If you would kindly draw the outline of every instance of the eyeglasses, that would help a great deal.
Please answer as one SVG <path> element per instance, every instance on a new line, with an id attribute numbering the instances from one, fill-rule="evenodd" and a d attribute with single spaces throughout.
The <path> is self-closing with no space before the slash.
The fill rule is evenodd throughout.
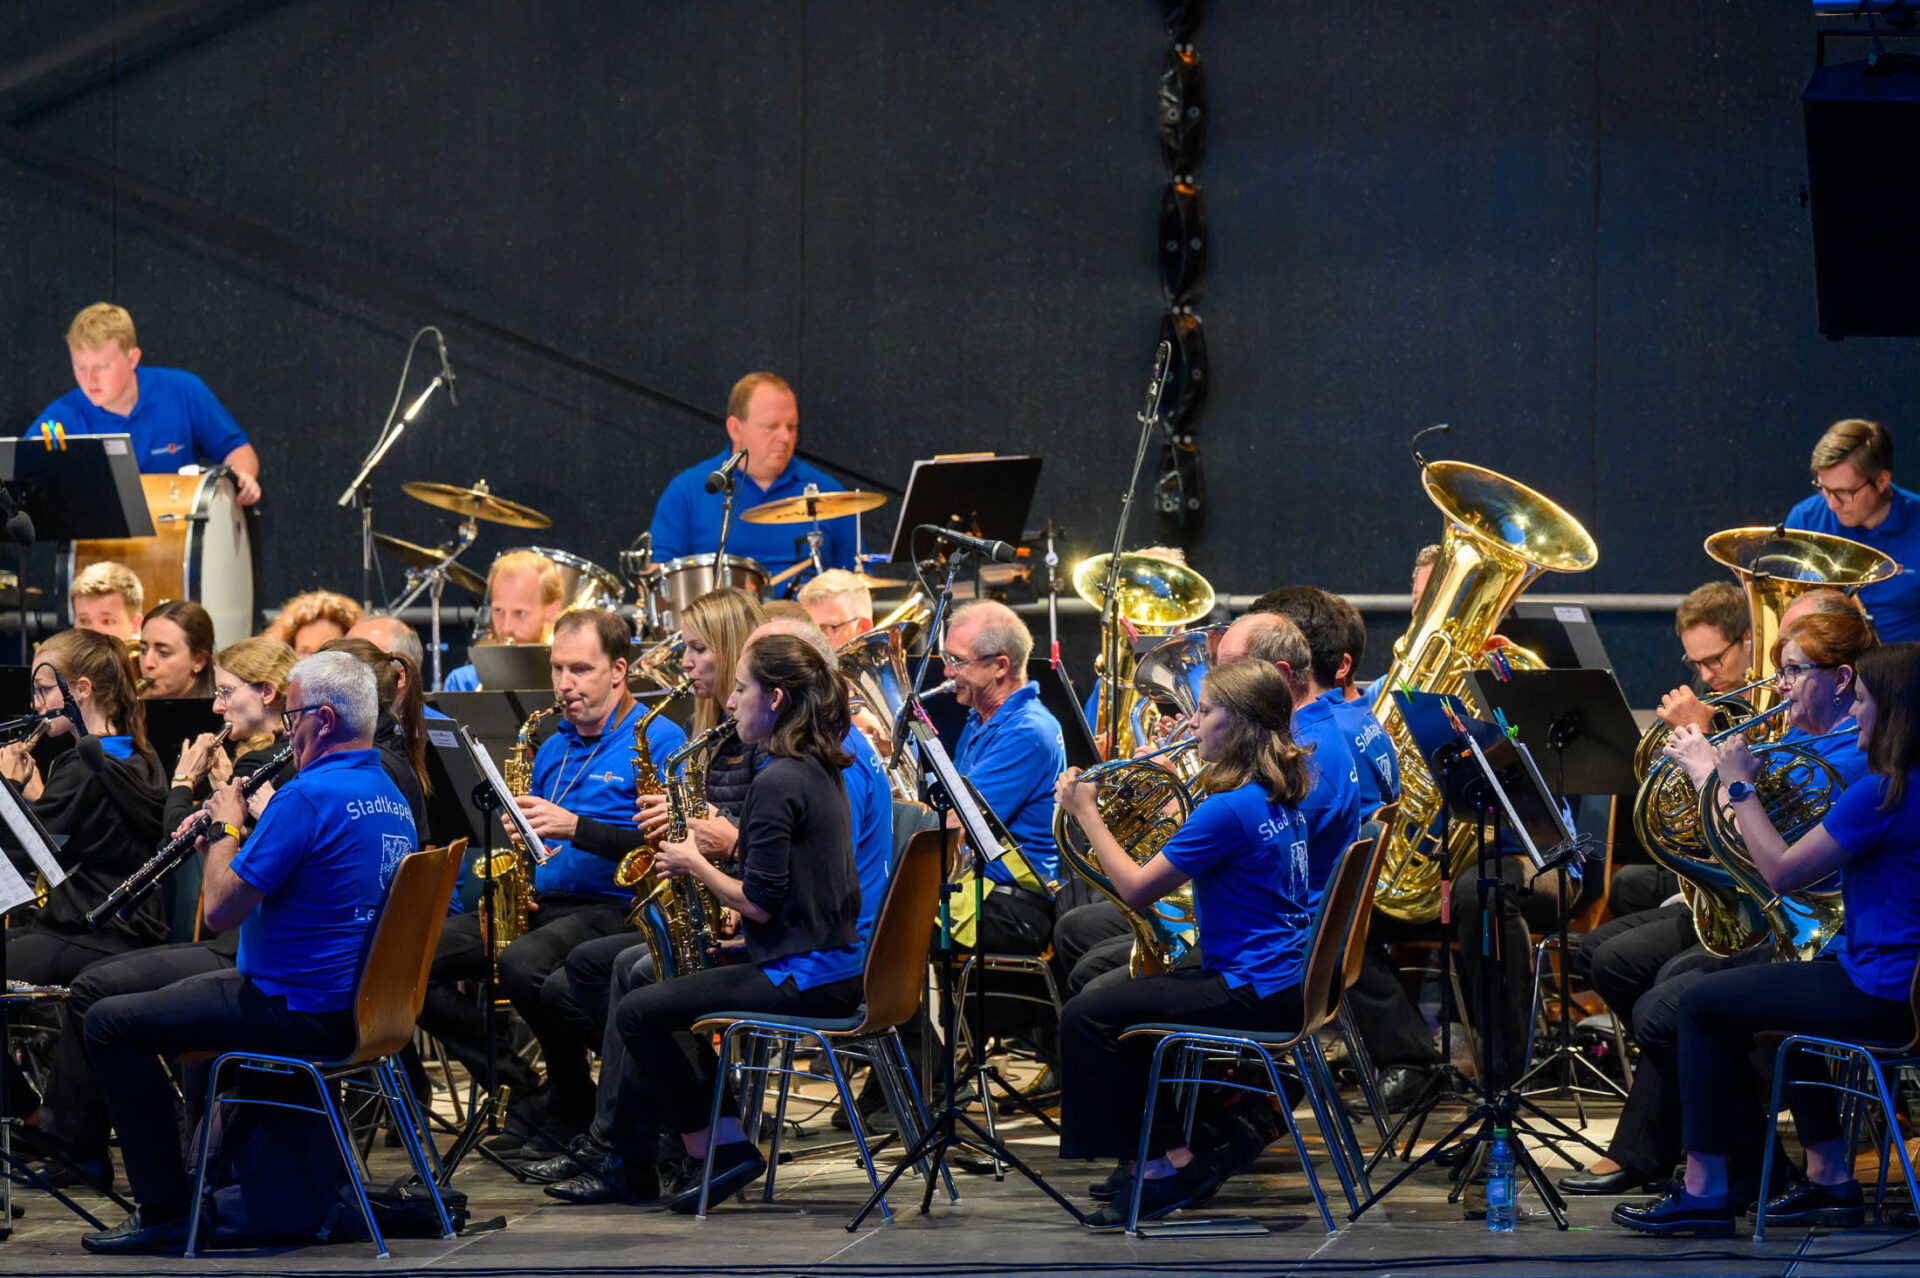
<path id="1" fill-rule="evenodd" d="M 1683 655 L 1682 661 L 1696 673 L 1709 666 L 1717 668 L 1725 661 L 1732 650 L 1743 642 L 1744 636 L 1730 642 L 1715 655 L 1698 659 Z"/>
<path id="2" fill-rule="evenodd" d="M 1829 664 L 1803 663 L 1784 663 L 1776 671 L 1776 681 L 1783 687 L 1790 685 L 1809 673 L 1816 670 L 1836 669 L 1837 665 Z"/>
<path id="3" fill-rule="evenodd" d="M 1874 480 L 1869 480 L 1849 488 L 1840 488 L 1823 485 L 1818 480 L 1814 480 L 1811 485 L 1826 497 L 1837 502 L 1844 502 L 1851 499 L 1865 489 L 1873 486 Z"/>
<path id="4" fill-rule="evenodd" d="M 956 657 L 949 653 L 943 651 L 940 655 L 943 666 L 949 670 L 963 668 L 972 664 L 992 661 L 1001 654 L 989 654 L 972 657 Z"/>
<path id="5" fill-rule="evenodd" d="M 214 690 L 214 698 L 215 702 L 230 701 L 242 690 L 251 685 L 224 685 L 216 684 Z"/>
<path id="6" fill-rule="evenodd" d="M 324 703 L 320 705 L 299 707 L 282 712 L 281 719 L 284 732 L 290 735 L 299 717 L 304 714 L 323 708 Z"/>

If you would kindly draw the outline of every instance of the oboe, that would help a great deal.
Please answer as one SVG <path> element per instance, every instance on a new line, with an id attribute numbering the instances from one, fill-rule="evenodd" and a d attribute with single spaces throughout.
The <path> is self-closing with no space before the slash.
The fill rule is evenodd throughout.
<path id="1" fill-rule="evenodd" d="M 89 926 L 97 926 L 102 920 L 118 915 L 152 888 L 188 855 L 213 823 L 212 814 L 203 807 L 181 832 L 165 844 L 93 909 L 86 916 Z M 292 759 L 292 746 L 288 745 L 271 757 L 259 768 L 239 783 L 241 799 L 249 799 Z"/>

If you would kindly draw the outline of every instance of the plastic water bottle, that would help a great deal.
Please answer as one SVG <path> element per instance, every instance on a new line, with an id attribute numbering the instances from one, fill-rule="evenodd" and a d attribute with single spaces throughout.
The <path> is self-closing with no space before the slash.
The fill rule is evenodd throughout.
<path id="1" fill-rule="evenodd" d="M 1489 1232 L 1513 1232 L 1516 1222 L 1514 1160 L 1508 1130 L 1496 1128 L 1488 1156 L 1486 1196 L 1486 1221 Z"/>

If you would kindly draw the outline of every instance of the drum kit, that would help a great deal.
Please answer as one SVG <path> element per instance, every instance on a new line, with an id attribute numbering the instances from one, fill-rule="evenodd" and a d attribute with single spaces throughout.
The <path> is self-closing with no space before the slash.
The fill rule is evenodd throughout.
<path id="1" fill-rule="evenodd" d="M 745 522 L 777 524 L 807 523 L 809 556 L 777 575 L 749 557 L 697 553 L 654 564 L 648 547 L 621 553 L 619 574 L 566 550 L 537 545 L 510 547 L 544 556 L 559 568 L 563 579 L 563 611 L 586 607 L 622 611 L 631 587 L 636 631 L 642 646 L 655 647 L 678 636 L 678 617 L 694 599 L 726 583 L 767 598 L 810 567 L 820 567 L 821 522 L 876 509 L 886 502 L 884 495 L 867 492 L 819 492 L 810 488 L 805 494 L 753 506 L 740 515 Z M 484 575 L 459 561 L 477 539 L 480 523 L 535 530 L 550 528 L 553 521 L 541 512 L 493 493 L 483 478 L 470 487 L 424 481 L 402 484 L 402 491 L 419 502 L 461 517 L 455 541 L 430 548 L 387 534 L 373 534 L 377 551 L 407 568 L 405 589 L 383 610 L 392 613 L 410 606 L 425 593 L 433 609 L 433 653 L 440 652 L 440 601 L 449 584 L 481 599 L 470 642 L 490 643 L 492 632 Z M 875 592 L 903 588 L 909 583 L 870 576 L 861 571 L 860 580 Z M 857 549 L 857 562 L 867 563 Z"/>

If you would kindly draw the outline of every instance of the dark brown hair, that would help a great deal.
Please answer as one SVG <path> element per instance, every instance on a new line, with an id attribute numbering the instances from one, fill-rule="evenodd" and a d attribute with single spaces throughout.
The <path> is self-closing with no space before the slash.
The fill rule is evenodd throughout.
<path id="1" fill-rule="evenodd" d="M 1915 737 L 1920 731 L 1920 643 L 1901 642 L 1880 646 L 1861 655 L 1854 668 L 1855 676 L 1874 704 L 1874 721 L 1865 752 L 1870 769 L 1884 778 L 1880 811 L 1899 809 L 1906 797 L 1909 768 L 1913 767 Z"/>
<path id="2" fill-rule="evenodd" d="M 1232 722 L 1221 758 L 1214 760 L 1208 774 L 1208 789 L 1216 793 L 1237 789 L 1256 780 L 1274 803 L 1299 804 L 1313 788 L 1308 753 L 1295 743 L 1291 731 L 1293 703 L 1288 682 L 1271 662 L 1248 656 L 1213 668 L 1203 680 L 1203 694 L 1211 705 L 1227 710 Z"/>
<path id="3" fill-rule="evenodd" d="M 624 661 L 629 658 L 632 639 L 632 628 L 624 618 L 612 611 L 594 608 L 584 608 L 563 612 L 554 623 L 553 635 L 556 639 L 562 634 L 585 629 L 594 636 L 603 654 L 611 661 Z"/>
<path id="4" fill-rule="evenodd" d="M 215 634 L 213 622 L 207 610 L 196 602 L 167 599 L 145 614 L 141 628 L 155 620 L 168 620 L 180 628 L 192 655 L 205 658 L 205 664 L 195 676 L 189 697 L 209 697 L 213 696 L 215 655 Z"/>
<path id="5" fill-rule="evenodd" d="M 130 738 L 134 749 L 151 761 L 154 757 L 147 740 L 143 705 L 135 692 L 135 679 L 128 647 L 117 637 L 79 629 L 70 629 L 54 635 L 38 646 L 33 657 L 35 668 L 44 661 L 52 664 L 70 684 L 84 677 L 90 681 L 94 703 L 108 723 Z"/>
<path id="6" fill-rule="evenodd" d="M 1357 668 L 1359 656 L 1352 647 L 1357 612 L 1349 602 L 1322 589 L 1306 585 L 1292 585 L 1269 591 L 1255 600 L 1248 612 L 1281 615 L 1292 621 L 1306 641 L 1312 680 L 1323 688 L 1336 687 L 1341 656 L 1351 656 Z M 1364 648 L 1364 624 L 1357 629 Z"/>
<path id="7" fill-rule="evenodd" d="M 845 688 L 836 671 L 809 642 L 789 634 L 763 635 L 748 645 L 745 656 L 748 672 L 765 691 L 782 690 L 788 695 L 766 746 L 771 754 L 798 758 L 815 757 L 836 773 L 854 762 L 842 744 L 851 723 Z"/>
<path id="8" fill-rule="evenodd" d="M 430 793 L 430 782 L 425 760 L 426 743 L 423 722 L 424 697 L 417 670 L 406 656 L 396 653 L 387 653 L 367 639 L 343 638 L 323 644 L 319 652 L 342 652 L 365 663 L 375 676 L 379 714 L 391 716 L 397 725 L 406 756 L 424 794 Z"/>

